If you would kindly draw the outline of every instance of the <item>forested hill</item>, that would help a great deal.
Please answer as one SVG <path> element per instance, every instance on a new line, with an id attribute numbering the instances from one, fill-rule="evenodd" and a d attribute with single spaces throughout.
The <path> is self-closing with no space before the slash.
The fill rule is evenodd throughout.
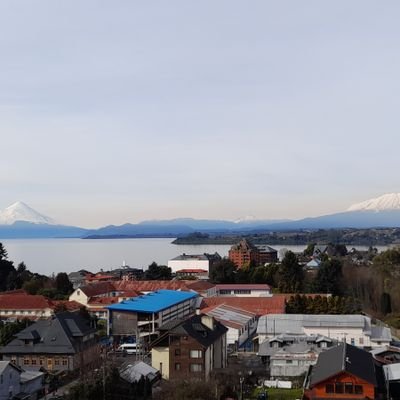
<path id="1" fill-rule="evenodd" d="M 354 229 L 349 228 L 347 229 L 334 229 L 304 230 L 281 232 L 259 232 L 236 234 L 225 234 L 215 235 L 203 233 L 193 233 L 180 237 L 173 241 L 174 244 L 190 245 L 195 244 L 233 244 L 237 242 L 242 238 L 246 238 L 255 244 L 263 244 L 267 243 L 271 245 L 277 244 L 296 245 L 305 245 L 309 243 L 318 243 L 323 244 L 334 243 L 350 245 L 357 245 L 372 246 L 381 245 L 400 244 L 400 228 L 386 228 Z"/>

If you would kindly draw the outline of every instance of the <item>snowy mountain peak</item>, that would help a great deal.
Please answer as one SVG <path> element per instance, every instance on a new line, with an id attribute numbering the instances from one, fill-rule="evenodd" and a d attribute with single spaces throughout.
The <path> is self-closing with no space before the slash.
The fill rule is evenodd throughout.
<path id="1" fill-rule="evenodd" d="M 55 224 L 54 220 L 46 216 L 39 213 L 26 204 L 20 201 L 14 203 L 8 207 L 3 210 L 0 210 L 0 225 L 10 225 L 17 221 L 31 222 L 37 224 Z"/>
<path id="2" fill-rule="evenodd" d="M 386 194 L 379 197 L 367 200 L 353 205 L 348 208 L 347 211 L 373 211 L 396 210 L 400 210 L 400 193 L 392 193 L 390 194 Z"/>

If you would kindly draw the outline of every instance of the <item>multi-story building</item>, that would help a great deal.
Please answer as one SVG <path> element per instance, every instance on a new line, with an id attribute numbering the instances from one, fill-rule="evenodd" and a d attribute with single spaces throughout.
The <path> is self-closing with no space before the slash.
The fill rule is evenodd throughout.
<path id="1" fill-rule="evenodd" d="M 372 325 L 371 318 L 361 315 L 318 315 L 296 314 L 271 314 L 261 316 L 258 322 L 257 333 L 260 343 L 277 335 L 285 333 L 289 334 L 322 335 L 341 342 L 345 341 L 349 344 L 367 348 L 379 347 L 390 344 L 392 338 L 390 329 L 386 327 Z"/>
<path id="2" fill-rule="evenodd" d="M 64 312 L 56 315 L 46 320 L 40 320 L 19 332 L 14 340 L 0 349 L 0 354 L 4 360 L 13 362 L 16 365 L 23 368 L 41 368 L 51 371 L 70 371 L 91 365 L 95 365 L 99 362 L 100 350 L 97 338 L 95 335 L 96 330 L 90 326 L 89 322 L 78 313 Z"/>
<path id="3" fill-rule="evenodd" d="M 258 354 L 262 360 L 270 377 L 292 377 L 299 376 L 306 372 L 310 366 L 316 363 L 319 353 L 337 344 L 335 340 L 319 335 L 302 335 L 280 334 L 260 344 Z"/>
<path id="4" fill-rule="evenodd" d="M 217 296 L 227 296 L 250 297 L 268 297 L 272 296 L 272 288 L 267 284 L 217 284 L 216 286 Z"/>
<path id="5" fill-rule="evenodd" d="M 160 337 L 152 343 L 152 366 L 159 370 L 164 379 L 175 380 L 194 378 L 207 380 L 214 369 L 226 367 L 227 359 L 227 351 L 226 336 L 227 328 L 211 317 L 204 315 L 196 315 L 184 320 L 172 321 L 160 328 Z"/>
<path id="6" fill-rule="evenodd" d="M 238 268 L 242 268 L 243 266 L 252 264 L 259 265 L 263 265 L 267 263 L 275 262 L 278 260 L 277 251 L 274 249 L 266 245 L 258 246 L 253 245 L 249 240 L 243 239 L 238 243 L 232 246 L 229 252 L 229 258 Z"/>
<path id="7" fill-rule="evenodd" d="M 153 292 L 114 304 L 107 307 L 109 312 L 108 325 L 108 332 L 118 341 L 126 336 L 135 336 L 138 338 L 144 338 L 148 341 L 157 334 L 160 327 L 170 321 L 187 317 L 195 313 L 196 298 L 199 296 L 194 292 L 177 291 L 169 290 L 161 290 Z"/>
<path id="8" fill-rule="evenodd" d="M 190 255 L 185 253 L 172 259 L 168 261 L 168 267 L 175 273 L 178 271 L 187 269 L 192 270 L 204 270 L 208 273 L 212 264 L 222 259 L 218 253 L 210 254 L 206 253 L 198 255 Z"/>

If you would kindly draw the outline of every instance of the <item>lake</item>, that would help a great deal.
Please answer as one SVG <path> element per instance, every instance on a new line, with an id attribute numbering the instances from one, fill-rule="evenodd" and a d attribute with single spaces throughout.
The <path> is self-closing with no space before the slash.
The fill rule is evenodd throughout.
<path id="1" fill-rule="evenodd" d="M 121 266 L 124 261 L 131 267 L 142 268 L 146 269 L 153 261 L 166 265 L 169 259 L 173 258 L 183 253 L 192 254 L 212 253 L 217 252 L 222 256 L 227 256 L 230 245 L 175 245 L 171 243 L 174 239 L 168 238 L 145 238 L 141 239 L 97 239 L 93 240 L 71 239 L 8 239 L 0 240 L 8 251 L 9 259 L 14 261 L 15 266 L 23 260 L 30 271 L 48 275 L 60 272 L 72 272 L 83 268 L 96 273 L 101 269 L 107 270 Z M 296 252 L 302 252 L 306 246 L 302 245 L 297 246 L 275 245 L 271 247 L 279 251 L 282 247 Z M 366 249 L 365 247 L 355 246 L 360 249 Z M 382 246 L 377 247 L 381 250 L 386 248 Z"/>

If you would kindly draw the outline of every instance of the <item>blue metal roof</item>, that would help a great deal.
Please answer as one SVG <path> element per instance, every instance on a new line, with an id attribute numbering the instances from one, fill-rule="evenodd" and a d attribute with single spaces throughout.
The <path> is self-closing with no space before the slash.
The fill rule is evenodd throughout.
<path id="1" fill-rule="evenodd" d="M 161 311 L 187 300 L 192 299 L 198 296 L 198 293 L 191 292 L 168 290 L 160 290 L 153 292 L 114 304 L 106 307 L 107 308 L 112 311 L 126 311 L 148 313 L 153 313 Z"/>

